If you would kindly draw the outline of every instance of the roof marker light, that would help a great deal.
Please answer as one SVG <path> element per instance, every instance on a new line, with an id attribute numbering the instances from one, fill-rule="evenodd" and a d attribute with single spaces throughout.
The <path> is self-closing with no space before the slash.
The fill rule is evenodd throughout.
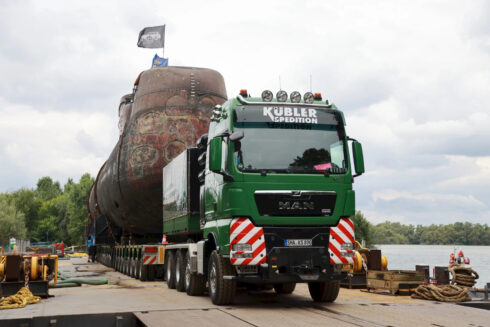
<path id="1" fill-rule="evenodd" d="M 290 96 L 291 102 L 295 103 L 299 103 L 301 100 L 301 94 L 297 91 L 293 91 Z"/>
<path id="2" fill-rule="evenodd" d="M 261 95 L 262 100 L 265 102 L 271 102 L 273 98 L 273 93 L 269 90 L 264 90 Z"/>
<path id="3" fill-rule="evenodd" d="M 278 102 L 286 102 L 287 100 L 288 95 L 286 91 L 282 90 L 281 90 L 277 92 L 276 97 Z"/>
<path id="4" fill-rule="evenodd" d="M 309 92 L 306 92 L 303 97 L 304 102 L 308 104 L 310 104 L 314 102 L 314 97 L 313 93 Z"/>

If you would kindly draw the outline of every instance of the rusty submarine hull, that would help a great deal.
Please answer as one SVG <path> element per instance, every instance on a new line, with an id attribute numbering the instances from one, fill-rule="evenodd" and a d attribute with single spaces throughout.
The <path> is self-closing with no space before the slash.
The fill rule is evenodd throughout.
<path id="1" fill-rule="evenodd" d="M 119 108 L 119 139 L 108 159 L 102 166 L 90 191 L 87 203 L 89 214 L 89 234 L 106 238 L 105 242 L 119 243 L 121 237 L 161 235 L 163 230 L 162 207 L 162 168 L 170 161 L 188 147 L 195 145 L 198 138 L 207 132 L 212 112 L 215 105 L 223 103 L 227 99 L 224 81 L 221 74 L 211 69 L 188 67 L 162 67 L 143 71 L 135 82 L 133 93 L 121 97 Z"/>

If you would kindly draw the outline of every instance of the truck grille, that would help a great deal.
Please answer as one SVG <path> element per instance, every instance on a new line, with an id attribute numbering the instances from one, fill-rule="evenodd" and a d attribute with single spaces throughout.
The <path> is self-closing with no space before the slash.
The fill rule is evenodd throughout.
<path id="1" fill-rule="evenodd" d="M 336 197 L 336 192 L 330 191 L 255 191 L 254 196 L 260 216 L 332 216 L 335 205 Z"/>

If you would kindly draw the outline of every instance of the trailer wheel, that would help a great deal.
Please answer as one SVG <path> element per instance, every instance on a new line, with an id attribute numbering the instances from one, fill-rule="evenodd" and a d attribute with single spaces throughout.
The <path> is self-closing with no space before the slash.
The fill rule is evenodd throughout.
<path id="1" fill-rule="evenodd" d="M 166 261 L 165 266 L 165 273 L 166 277 L 167 285 L 169 289 L 174 289 L 176 288 L 175 277 L 175 256 L 173 251 L 168 251 L 168 253 L 165 258 Z"/>
<path id="2" fill-rule="evenodd" d="M 122 260 L 122 267 L 121 271 L 124 275 L 128 275 L 127 271 L 128 269 L 128 263 L 127 258 L 124 257 Z"/>
<path id="3" fill-rule="evenodd" d="M 141 280 L 141 273 L 142 263 L 141 261 L 137 259 L 136 262 L 136 273 L 135 278 Z"/>
<path id="4" fill-rule="evenodd" d="M 214 250 L 211 254 L 209 262 L 208 272 L 209 288 L 209 294 L 213 303 L 217 305 L 223 305 L 232 303 L 236 292 L 236 281 L 227 279 L 224 279 L 224 276 L 234 276 L 234 271 L 229 261 L 224 259 Z"/>
<path id="5" fill-rule="evenodd" d="M 180 292 L 184 292 L 185 290 L 185 264 L 184 255 L 182 250 L 178 251 L 177 251 L 176 257 L 175 270 L 175 285 L 176 290 Z"/>
<path id="6" fill-rule="evenodd" d="M 277 294 L 290 294 L 294 292 L 296 285 L 296 283 L 295 282 L 291 282 L 289 283 L 282 283 L 276 284 L 274 285 L 274 289 Z"/>
<path id="7" fill-rule="evenodd" d="M 139 263 L 137 259 L 133 259 L 133 278 L 137 278 L 139 277 L 138 274 Z"/>
<path id="8" fill-rule="evenodd" d="M 340 281 L 329 281 L 327 282 L 312 282 L 308 283 L 308 289 L 313 301 L 318 302 L 334 302 L 337 297 L 339 293 L 340 285 Z"/>
<path id="9" fill-rule="evenodd" d="M 127 274 L 131 277 L 134 277 L 134 263 L 133 259 L 129 259 L 129 274 Z"/>
<path id="10" fill-rule="evenodd" d="M 205 284 L 204 276 L 197 273 L 198 272 L 191 273 L 191 263 L 189 250 L 186 255 L 185 264 L 185 289 L 187 294 L 191 296 L 196 296 L 204 294 Z"/>

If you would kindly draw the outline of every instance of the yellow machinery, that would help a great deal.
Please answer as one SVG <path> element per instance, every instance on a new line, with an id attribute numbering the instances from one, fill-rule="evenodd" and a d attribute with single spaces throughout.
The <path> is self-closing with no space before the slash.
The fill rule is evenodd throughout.
<path id="1" fill-rule="evenodd" d="M 358 241 L 354 241 L 356 242 L 356 248 L 354 261 L 354 265 L 348 265 L 351 273 L 365 272 L 367 267 L 369 266 L 368 261 L 369 254 L 371 250 L 362 246 Z M 386 270 L 388 265 L 388 261 L 386 256 L 381 255 L 380 263 L 381 270 Z M 347 267 L 344 267 L 344 271 L 345 269 Z"/>
<path id="2" fill-rule="evenodd" d="M 18 255 L 14 249 L 14 254 L 5 255 L 3 248 L 0 254 L 0 289 L 3 296 L 7 296 L 11 294 L 15 294 L 19 289 L 27 284 L 34 295 L 39 295 L 43 297 L 48 297 L 48 287 L 52 287 L 57 284 L 58 266 L 58 256 L 50 254 L 30 254 Z"/>
<path id="3" fill-rule="evenodd" d="M 371 250 L 362 246 L 357 240 L 356 242 L 354 262 L 353 264 L 344 264 L 343 271 L 349 273 L 348 277 L 341 282 L 341 286 L 350 288 L 357 287 L 366 287 L 366 275 L 367 271 L 372 269 L 381 270 L 386 270 L 388 263 L 386 256 L 382 255 L 380 250 Z"/>

